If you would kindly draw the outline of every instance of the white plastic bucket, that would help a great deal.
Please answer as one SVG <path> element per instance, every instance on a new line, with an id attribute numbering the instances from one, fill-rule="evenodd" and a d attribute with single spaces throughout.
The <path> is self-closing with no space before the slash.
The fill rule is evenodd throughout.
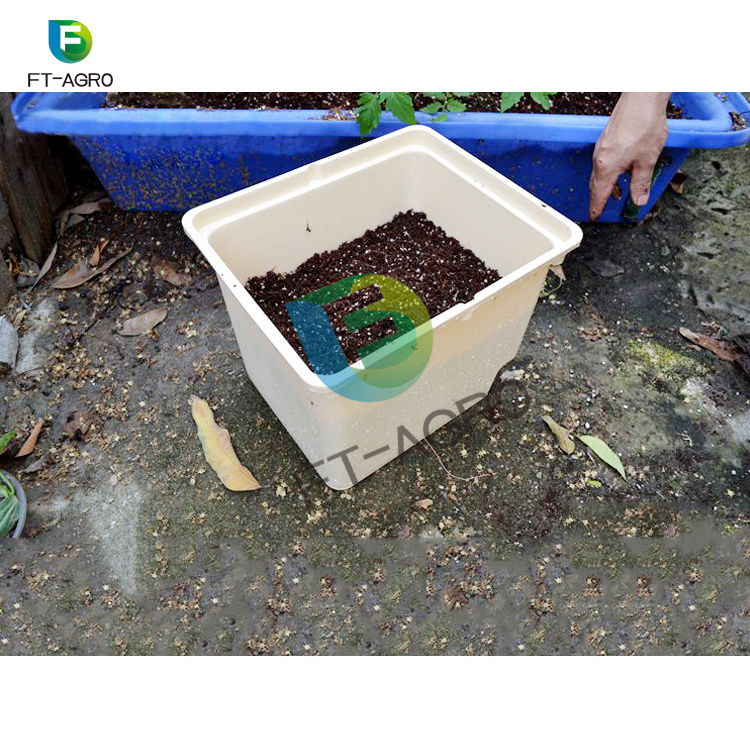
<path id="1" fill-rule="evenodd" d="M 348 489 L 413 445 L 411 440 L 424 438 L 487 394 L 499 370 L 516 355 L 550 265 L 561 263 L 568 252 L 580 245 L 582 234 L 578 226 L 430 128 L 414 125 L 190 210 L 183 218 L 184 228 L 216 272 L 248 375 L 325 482 L 334 489 Z M 458 304 L 433 319 L 433 349 L 423 374 L 408 390 L 389 400 L 370 402 L 350 400 L 329 389 L 295 351 L 244 288 L 247 278 L 271 271 L 289 272 L 316 253 L 332 250 L 410 209 L 423 213 L 503 277 L 475 295 L 471 302 Z"/>

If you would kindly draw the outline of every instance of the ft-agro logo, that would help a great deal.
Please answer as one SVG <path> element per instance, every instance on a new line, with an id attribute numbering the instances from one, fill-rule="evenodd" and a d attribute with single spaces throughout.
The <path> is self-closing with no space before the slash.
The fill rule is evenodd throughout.
<path id="1" fill-rule="evenodd" d="M 327 387 L 342 396 L 356 401 L 373 402 L 390 399 L 402 393 L 415 383 L 426 367 L 432 351 L 433 333 L 429 313 L 420 298 L 404 284 L 388 276 L 376 274 L 356 274 L 286 304 L 286 308 L 313 369 Z M 396 332 L 357 350 L 363 361 L 361 367 L 350 367 L 329 318 L 323 306 L 376 284 L 383 298 L 344 316 L 343 320 L 349 332 L 353 333 L 389 317 L 394 321 Z"/>
<path id="2" fill-rule="evenodd" d="M 86 58 L 91 50 L 92 44 L 92 36 L 87 27 L 79 21 L 69 20 L 49 20 L 49 46 L 52 53 L 59 61 L 66 63 L 74 63 L 79 62 Z"/>

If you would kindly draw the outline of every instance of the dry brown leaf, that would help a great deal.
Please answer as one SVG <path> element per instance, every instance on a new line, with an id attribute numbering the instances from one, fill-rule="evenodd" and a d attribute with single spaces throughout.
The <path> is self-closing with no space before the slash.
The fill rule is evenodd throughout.
<path id="1" fill-rule="evenodd" d="M 250 471 L 241 464 L 232 446 L 229 432 L 216 424 L 212 410 L 206 402 L 195 395 L 191 395 L 190 400 L 192 415 L 198 429 L 198 436 L 203 448 L 205 459 L 227 489 L 234 491 L 256 490 L 261 486 Z"/>
<path id="2" fill-rule="evenodd" d="M 568 430 L 560 425 L 548 416 L 543 416 L 542 418 L 556 437 L 560 448 L 566 453 L 570 455 L 575 451 L 575 444 Z"/>
<path id="3" fill-rule="evenodd" d="M 31 287 L 32 290 L 46 274 L 49 271 L 56 256 L 59 243 L 55 242 L 52 249 L 47 257 Z"/>
<path id="4" fill-rule="evenodd" d="M 30 435 L 16 454 L 16 458 L 24 457 L 31 454 L 35 448 L 40 434 L 44 424 L 44 419 L 39 419 L 34 426 Z"/>
<path id="5" fill-rule="evenodd" d="M 85 283 L 109 269 L 115 263 L 130 253 L 133 248 L 127 249 L 110 259 L 100 266 L 92 268 L 87 259 L 81 260 L 53 282 L 51 286 L 56 289 L 72 289 Z"/>
<path id="6" fill-rule="evenodd" d="M 103 250 L 107 247 L 109 243 L 109 239 L 101 239 L 97 244 L 89 260 L 89 265 L 92 267 L 96 267 L 99 263 L 101 258 L 101 254 Z"/>
<path id="7" fill-rule="evenodd" d="M 73 208 L 69 209 L 69 213 L 81 216 L 86 216 L 102 210 L 105 207 L 111 204 L 110 198 L 104 198 L 97 201 L 85 202 Z"/>
<path id="8" fill-rule="evenodd" d="M 611 278 L 623 274 L 625 269 L 621 266 L 613 262 L 606 258 L 592 257 L 582 261 L 597 275 L 604 278 Z"/>
<path id="9" fill-rule="evenodd" d="M 86 220 L 83 216 L 76 214 L 71 214 L 67 217 L 67 221 L 64 229 L 68 229 Z"/>
<path id="10" fill-rule="evenodd" d="M 165 319 L 167 315 L 167 309 L 163 307 L 158 307 L 135 316 L 123 322 L 121 327 L 118 332 L 121 336 L 136 336 L 148 333 Z"/>
<path id="11" fill-rule="evenodd" d="M 423 509 L 427 509 L 433 505 L 433 499 L 426 498 L 415 502 L 417 506 Z"/>
<path id="12" fill-rule="evenodd" d="M 688 179 L 688 175 L 680 170 L 678 170 L 672 178 L 670 185 L 671 189 L 678 195 L 683 195 L 685 188 L 685 184 Z"/>
<path id="13" fill-rule="evenodd" d="M 594 328 L 590 329 L 580 328 L 579 331 L 579 337 L 584 340 L 589 341 L 596 341 L 602 338 L 602 333 L 598 329 Z"/>
<path id="14" fill-rule="evenodd" d="M 550 265 L 549 270 L 558 277 L 562 281 L 567 281 L 562 265 Z"/>
<path id="15" fill-rule="evenodd" d="M 702 333 L 696 333 L 686 328 L 680 328 L 679 331 L 681 335 L 696 345 L 709 351 L 719 358 L 723 360 L 732 362 L 736 360 L 739 354 L 739 350 L 733 345 L 728 342 L 720 340 Z"/>
<path id="16" fill-rule="evenodd" d="M 192 280 L 190 276 L 179 271 L 175 263 L 168 260 L 160 260 L 155 262 L 153 267 L 156 273 L 157 277 L 166 281 L 173 286 L 181 287 L 190 284 Z"/>
<path id="17" fill-rule="evenodd" d="M 63 429 L 63 433 L 71 440 L 76 440 L 85 441 L 88 433 L 93 426 L 100 427 L 103 425 L 102 419 L 92 411 L 88 410 L 80 410 L 70 415 Z"/>

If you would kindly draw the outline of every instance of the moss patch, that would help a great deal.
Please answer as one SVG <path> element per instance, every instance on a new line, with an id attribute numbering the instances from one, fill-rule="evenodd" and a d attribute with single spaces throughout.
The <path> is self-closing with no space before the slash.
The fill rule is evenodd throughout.
<path id="1" fill-rule="evenodd" d="M 706 367 L 692 357 L 676 352 L 653 341 L 647 341 L 629 340 L 628 347 L 634 362 L 634 370 L 661 390 L 665 389 L 674 395 L 679 396 L 685 381 L 690 377 L 707 375 L 708 371 Z"/>

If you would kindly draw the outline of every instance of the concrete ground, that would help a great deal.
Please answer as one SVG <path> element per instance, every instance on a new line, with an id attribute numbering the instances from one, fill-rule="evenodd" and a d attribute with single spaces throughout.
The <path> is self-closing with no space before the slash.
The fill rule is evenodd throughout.
<path id="1" fill-rule="evenodd" d="M 585 226 L 583 245 L 565 262 L 566 283 L 540 299 L 518 358 L 503 369 L 518 370 L 530 407 L 518 419 L 477 407 L 460 424 L 451 424 L 417 447 L 347 492 L 327 490 L 246 376 L 215 278 L 182 232 L 179 216 L 105 211 L 92 215 L 65 234 L 52 270 L 37 288 L 12 302 L 6 316 L 20 321 L 21 346 L 17 371 L 0 382 L 0 425 L 27 431 L 40 416 L 47 420 L 34 454 L 24 459 L 3 459 L 2 466 L 22 479 L 30 499 L 24 539 L 0 542 L 0 654 L 216 654 L 521 654 L 744 653 L 750 649 L 750 461 L 750 383 L 738 367 L 690 344 L 677 332 L 680 327 L 714 335 L 750 333 L 750 162 L 747 149 L 692 154 L 683 196 L 670 191 L 661 199 L 658 214 L 638 226 Z M 203 458 L 187 401 L 191 392 L 206 398 L 231 434 L 239 456 L 264 485 L 257 493 L 231 493 L 223 488 Z M 134 246 L 132 253 L 96 279 L 70 291 L 54 291 L 49 283 L 102 239 L 109 239 L 106 255 Z M 626 480 L 582 448 L 568 457 L 541 420 L 544 415 L 607 441 L 623 458 Z M 169 312 L 155 334 L 127 339 L 115 333 L 117 321 L 159 304 Z M 158 277 L 168 259 L 191 280 L 178 288 Z M 92 425 L 85 435 L 66 424 L 80 411 Z"/>

